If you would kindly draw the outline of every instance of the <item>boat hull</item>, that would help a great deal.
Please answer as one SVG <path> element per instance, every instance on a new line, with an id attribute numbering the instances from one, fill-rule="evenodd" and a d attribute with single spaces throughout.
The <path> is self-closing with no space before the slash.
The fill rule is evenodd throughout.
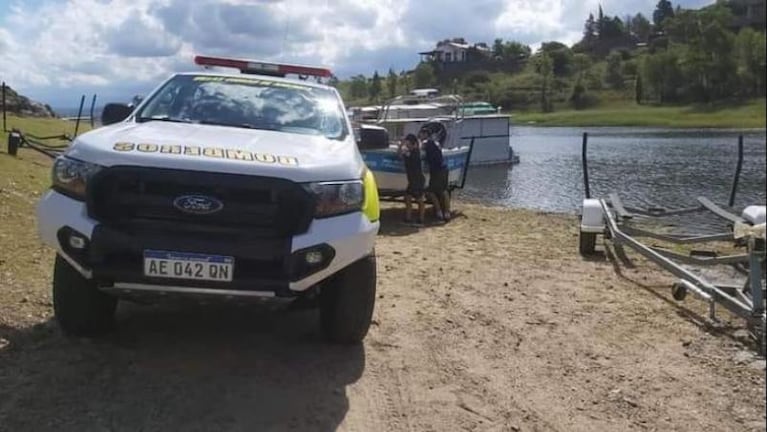
<path id="1" fill-rule="evenodd" d="M 368 150 L 360 152 L 368 168 L 374 173 L 380 196 L 398 196 L 403 195 L 407 186 L 407 177 L 402 159 L 398 156 L 394 148 L 383 150 Z M 443 149 L 443 156 L 448 167 L 448 182 L 449 188 L 461 188 L 469 149 L 465 148 Z M 424 162 L 424 173 L 428 183 L 429 176 L 427 167 Z"/>

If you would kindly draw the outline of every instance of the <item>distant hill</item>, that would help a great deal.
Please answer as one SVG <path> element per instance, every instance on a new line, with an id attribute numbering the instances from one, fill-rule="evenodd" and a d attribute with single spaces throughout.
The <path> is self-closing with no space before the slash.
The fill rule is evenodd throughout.
<path id="1" fill-rule="evenodd" d="M 6 85 L 5 92 L 5 102 L 7 112 L 21 116 L 46 117 L 56 117 L 56 114 L 49 105 L 34 101 L 25 96 L 19 94 L 10 87 Z"/>

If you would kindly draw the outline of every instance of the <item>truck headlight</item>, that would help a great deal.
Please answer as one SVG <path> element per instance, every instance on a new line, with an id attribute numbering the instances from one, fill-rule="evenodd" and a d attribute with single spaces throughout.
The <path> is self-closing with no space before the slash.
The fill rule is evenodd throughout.
<path id="1" fill-rule="evenodd" d="M 328 217 L 357 211 L 361 210 L 364 199 L 363 184 L 361 180 L 354 181 L 309 183 L 304 187 L 316 197 L 316 206 L 315 217 L 320 218 Z"/>
<path id="2" fill-rule="evenodd" d="M 55 160 L 52 171 L 52 175 L 53 189 L 63 194 L 79 200 L 85 200 L 86 187 L 88 180 L 101 169 L 101 166 L 69 158 L 64 156 L 60 156 Z"/>

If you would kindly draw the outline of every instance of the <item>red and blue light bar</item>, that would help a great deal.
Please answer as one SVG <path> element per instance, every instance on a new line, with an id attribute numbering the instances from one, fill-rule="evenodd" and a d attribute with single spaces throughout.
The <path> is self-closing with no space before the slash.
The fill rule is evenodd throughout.
<path id="1" fill-rule="evenodd" d="M 199 55 L 194 58 L 195 63 L 202 66 L 215 66 L 239 69 L 241 73 L 266 75 L 283 77 L 289 74 L 303 76 L 312 76 L 326 78 L 332 77 L 332 73 L 329 69 L 316 67 L 288 64 L 283 64 L 219 57 L 199 56 Z"/>

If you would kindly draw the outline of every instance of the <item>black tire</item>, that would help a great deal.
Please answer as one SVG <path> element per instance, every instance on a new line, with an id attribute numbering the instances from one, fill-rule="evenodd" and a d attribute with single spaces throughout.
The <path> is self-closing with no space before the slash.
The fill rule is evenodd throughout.
<path id="1" fill-rule="evenodd" d="M 677 283 L 676 283 L 672 285 L 672 296 L 675 300 L 680 301 L 686 300 L 685 299 L 687 294 L 687 290 L 685 286 L 681 284 Z"/>
<path id="2" fill-rule="evenodd" d="M 579 237 L 579 248 L 580 254 L 585 256 L 594 254 L 595 250 L 597 234 L 595 233 L 590 233 L 580 232 Z"/>
<path id="3" fill-rule="evenodd" d="M 8 154 L 12 156 L 17 156 L 18 148 L 21 147 L 22 142 L 21 141 L 21 136 L 15 132 L 11 132 L 8 136 Z"/>
<path id="4" fill-rule="evenodd" d="M 116 298 L 98 290 L 94 281 L 86 279 L 63 258 L 57 254 L 55 262 L 53 282 L 53 305 L 56 318 L 62 330 L 67 334 L 75 336 L 93 336 L 103 334 L 114 328 L 114 319 L 117 303 Z"/>
<path id="5" fill-rule="evenodd" d="M 377 273 L 375 256 L 371 255 L 356 262 L 341 271 L 322 287 L 320 295 L 320 319 L 323 336 L 329 341 L 334 343 L 351 345 L 360 343 L 367 334 L 372 318 L 376 294 L 376 285 Z"/>

